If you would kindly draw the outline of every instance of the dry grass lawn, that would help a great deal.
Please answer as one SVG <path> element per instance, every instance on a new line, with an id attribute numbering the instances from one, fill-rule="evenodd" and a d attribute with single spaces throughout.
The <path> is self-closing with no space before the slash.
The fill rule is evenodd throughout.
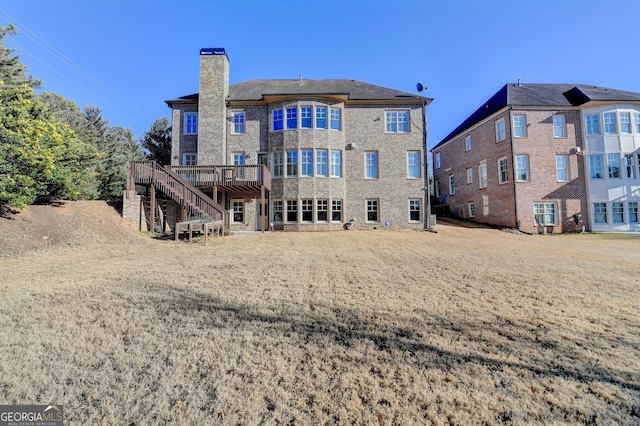
<path id="1" fill-rule="evenodd" d="M 500 231 L 439 225 L 437 234 L 408 231 L 347 231 L 324 233 L 272 233 L 215 239 L 207 244 L 153 240 L 121 227 L 115 213 L 97 209 L 106 232 L 70 233 L 57 243 L 18 251 L 0 243 L 4 256 L 0 264 L 0 404 L 63 403 L 68 424 L 395 424 L 640 424 L 640 235 L 524 235 Z M 0 218 L 0 235 L 16 223 Z M 44 238 L 30 229 L 33 239 Z"/>

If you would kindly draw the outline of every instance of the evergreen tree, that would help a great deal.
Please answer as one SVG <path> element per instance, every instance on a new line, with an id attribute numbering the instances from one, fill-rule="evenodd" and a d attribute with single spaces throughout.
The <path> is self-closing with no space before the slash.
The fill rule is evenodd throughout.
<path id="1" fill-rule="evenodd" d="M 144 133 L 141 143 L 142 147 L 149 151 L 147 158 L 155 161 L 161 165 L 167 165 L 171 164 L 171 144 L 172 130 L 167 118 L 163 117 L 156 120 L 148 131 Z"/>

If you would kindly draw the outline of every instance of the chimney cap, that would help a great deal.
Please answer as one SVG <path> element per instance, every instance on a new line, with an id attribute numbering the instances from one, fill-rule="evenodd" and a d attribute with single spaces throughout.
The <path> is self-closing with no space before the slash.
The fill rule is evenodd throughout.
<path id="1" fill-rule="evenodd" d="M 223 48 L 202 48 L 200 51 L 200 55 L 225 55 L 226 53 L 225 49 Z"/>

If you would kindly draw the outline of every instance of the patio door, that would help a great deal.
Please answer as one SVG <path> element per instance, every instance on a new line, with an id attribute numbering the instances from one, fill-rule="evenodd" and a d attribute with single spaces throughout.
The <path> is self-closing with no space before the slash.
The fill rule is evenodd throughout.
<path id="1" fill-rule="evenodd" d="M 259 231 L 264 228 L 265 231 L 269 230 L 269 225 L 268 202 L 268 198 L 265 199 L 263 204 L 261 199 L 259 197 L 257 200 L 257 210 L 256 215 L 257 219 L 256 224 L 256 230 Z M 263 228 L 260 228 L 262 223 Z"/>

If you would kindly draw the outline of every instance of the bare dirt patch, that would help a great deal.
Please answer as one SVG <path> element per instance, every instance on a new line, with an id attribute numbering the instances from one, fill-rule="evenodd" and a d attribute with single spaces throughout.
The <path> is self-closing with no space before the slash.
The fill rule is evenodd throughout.
<path id="1" fill-rule="evenodd" d="M 136 424 L 162 423 L 207 424 L 636 424 L 640 421 L 640 271 L 639 236 L 630 235 L 523 235 L 488 229 L 473 229 L 439 225 L 437 234 L 409 231 L 346 231 L 327 233 L 273 233 L 213 239 L 208 245 L 152 240 L 120 226 L 102 236 L 100 227 L 66 240 L 5 258 L 0 265 L 0 404 L 64 403 L 68 421 L 77 423 Z M 78 210 L 73 216 L 117 224 L 110 212 L 101 220 Z"/>

